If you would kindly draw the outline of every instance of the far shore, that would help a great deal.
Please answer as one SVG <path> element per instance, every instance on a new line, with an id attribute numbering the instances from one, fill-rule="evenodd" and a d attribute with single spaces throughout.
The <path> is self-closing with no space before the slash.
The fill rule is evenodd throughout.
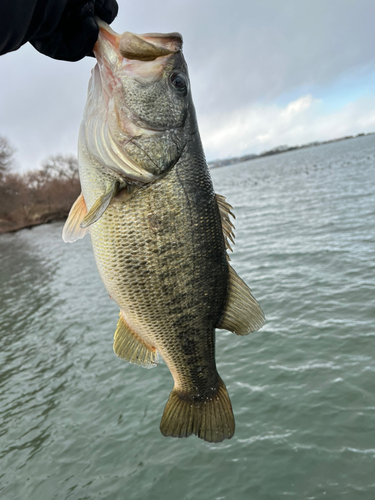
<path id="1" fill-rule="evenodd" d="M 326 141 L 317 141 L 309 143 L 303 145 L 293 146 L 279 146 L 277 147 L 259 154 L 249 154 L 239 157 L 215 160 L 208 162 L 208 166 L 212 169 L 236 164 L 268 156 L 284 153 L 291 151 L 307 148 L 319 146 L 323 145 L 366 136 L 375 134 L 375 132 L 364 134 L 366 133 L 360 133 L 356 135 L 347 136 Z"/>
<path id="2" fill-rule="evenodd" d="M 29 189 L 20 176 L 9 175 L 7 181 L 10 187 L 14 194 L 11 198 L 11 204 L 7 213 L 0 214 L 0 234 L 16 232 L 23 229 L 29 229 L 44 224 L 66 220 L 71 206 L 79 193 L 78 167 L 75 163 L 72 177 L 67 179 L 58 179 L 52 176 L 42 179 L 37 188 Z M 211 169 L 232 165 L 255 159 L 305 148 L 312 147 L 375 134 L 373 133 L 361 133 L 355 136 L 348 136 L 327 141 L 310 143 L 299 146 L 281 146 L 257 155 L 253 154 L 232 158 L 211 161 L 207 163 Z M 39 172 L 33 174 L 43 176 L 43 171 Z"/>

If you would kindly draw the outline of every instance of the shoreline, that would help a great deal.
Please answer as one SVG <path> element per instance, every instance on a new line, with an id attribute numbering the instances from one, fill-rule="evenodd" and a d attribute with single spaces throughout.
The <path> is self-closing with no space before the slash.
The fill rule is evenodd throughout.
<path id="1" fill-rule="evenodd" d="M 31 218 L 26 218 L 16 217 L 13 220 L 10 213 L 8 218 L 0 218 L 0 235 L 10 233 L 15 233 L 24 229 L 31 229 L 34 227 L 55 222 L 61 222 L 66 220 L 70 210 L 64 210 L 53 211 L 49 213 L 45 212 L 41 214 L 36 214 Z M 348 136 L 327 141 L 310 143 L 299 146 L 281 146 L 257 155 L 252 154 L 239 157 L 216 160 L 208 162 L 209 169 L 213 169 L 237 164 L 243 162 L 268 156 L 275 155 L 306 148 L 315 147 L 323 145 L 361 137 L 366 137 L 375 134 L 374 131 L 369 133 L 361 133 L 354 136 Z"/>
<path id="2" fill-rule="evenodd" d="M 55 222 L 64 222 L 67 218 L 68 214 L 62 213 L 52 213 L 50 214 L 44 214 L 38 218 L 34 220 L 25 220 L 22 222 L 17 222 L 4 220 L 0 220 L 0 235 L 4 234 L 8 234 L 15 233 L 24 229 L 31 229 L 38 226 Z"/>
<path id="3" fill-rule="evenodd" d="M 368 133 L 360 133 L 356 135 L 347 136 L 333 139 L 325 141 L 317 141 L 301 145 L 293 146 L 279 146 L 267 151 L 265 151 L 259 154 L 249 154 L 239 157 L 230 158 L 214 160 L 209 162 L 208 163 L 209 168 L 212 169 L 233 165 L 247 161 L 253 160 L 265 157 L 284 153 L 296 150 L 304 149 L 308 148 L 321 146 L 323 145 L 361 137 L 366 137 L 375 134 L 375 132 L 370 132 Z"/>

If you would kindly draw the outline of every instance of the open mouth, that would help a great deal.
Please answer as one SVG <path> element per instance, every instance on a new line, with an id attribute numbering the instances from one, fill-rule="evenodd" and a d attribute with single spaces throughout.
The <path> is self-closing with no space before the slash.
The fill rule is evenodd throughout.
<path id="1" fill-rule="evenodd" d="M 181 50 L 183 42 L 182 35 L 176 32 L 172 33 L 151 33 L 140 35 L 129 32 L 126 32 L 121 35 L 115 32 L 109 25 L 98 18 L 96 18 L 100 30 L 98 40 L 94 48 L 95 57 L 100 57 L 100 50 L 104 41 L 108 42 L 117 53 L 130 60 L 147 61 L 152 61 L 160 57 L 176 54 Z"/>
<path id="2" fill-rule="evenodd" d="M 127 32 L 122 35 L 117 34 L 103 21 L 97 20 L 100 28 L 98 39 L 94 47 L 94 54 L 97 60 L 97 66 L 93 69 L 91 87 L 82 138 L 90 152 L 109 170 L 128 183 L 142 185 L 154 181 L 163 170 L 154 155 L 147 152 L 142 140 L 158 140 L 157 136 L 163 135 L 169 126 L 160 123 L 159 119 L 150 121 L 145 117 L 138 116 L 137 109 L 133 109 L 131 104 L 126 102 L 127 91 L 135 80 L 143 88 L 149 84 L 165 78 L 165 72 L 175 64 L 173 57 L 181 51 L 182 37 L 178 33 L 137 35 Z M 169 149 L 177 147 L 172 144 Z M 133 153 L 139 149 L 139 154 Z"/>
<path id="3" fill-rule="evenodd" d="M 116 81 L 116 74 L 120 69 L 129 73 L 136 79 L 143 81 L 157 80 L 161 75 L 171 56 L 180 52 L 182 47 L 182 36 L 178 33 L 159 34 L 155 33 L 139 35 L 127 32 L 121 35 L 113 31 L 109 25 L 98 19 L 99 28 L 99 36 L 94 48 L 94 54 L 100 66 L 104 76 L 108 81 L 111 87 Z"/>

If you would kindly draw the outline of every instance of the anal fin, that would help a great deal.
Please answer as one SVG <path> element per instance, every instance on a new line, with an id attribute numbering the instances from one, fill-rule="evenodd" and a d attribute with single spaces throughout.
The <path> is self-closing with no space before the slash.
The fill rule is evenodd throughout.
<path id="1" fill-rule="evenodd" d="M 63 229 L 62 238 L 65 243 L 72 243 L 79 239 L 84 237 L 88 233 L 88 228 L 81 228 L 80 225 L 81 221 L 83 220 L 87 213 L 87 209 L 85 201 L 82 192 L 74 203 L 70 211 L 66 222 Z"/>
<path id="2" fill-rule="evenodd" d="M 264 314 L 258 303 L 251 293 L 250 289 L 229 264 L 229 274 L 227 300 L 222 319 L 217 327 L 228 330 L 238 335 L 246 335 L 251 332 L 259 330 L 263 326 L 265 322 Z"/>
<path id="3" fill-rule="evenodd" d="M 155 348 L 148 344 L 129 328 L 124 319 L 121 310 L 120 312 L 120 316 L 114 338 L 113 348 L 116 355 L 121 358 L 131 363 L 138 364 L 146 368 L 151 368 L 157 365 L 158 354 Z"/>

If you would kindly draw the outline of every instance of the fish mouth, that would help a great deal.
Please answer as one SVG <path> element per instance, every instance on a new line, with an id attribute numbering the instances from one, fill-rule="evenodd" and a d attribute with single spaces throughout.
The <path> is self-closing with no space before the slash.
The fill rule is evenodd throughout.
<path id="1" fill-rule="evenodd" d="M 165 34 L 155 33 L 151 33 L 140 35 L 129 32 L 121 34 L 116 33 L 108 24 L 97 18 L 99 29 L 99 36 L 93 50 L 95 56 L 108 91 L 113 91 L 114 86 L 119 84 L 119 72 L 124 71 L 138 81 L 142 83 L 148 83 L 160 79 L 171 57 L 181 52 L 183 40 L 181 34 L 175 32 Z"/>
<path id="2" fill-rule="evenodd" d="M 99 36 L 93 50 L 97 63 L 92 73 L 91 85 L 89 89 L 89 97 L 91 94 L 91 105 L 87 105 L 87 112 L 82 129 L 81 139 L 86 142 L 87 147 L 97 158 L 102 160 L 106 168 L 122 178 L 127 182 L 140 185 L 154 181 L 160 176 L 157 172 L 152 173 L 139 165 L 126 153 L 126 144 L 131 143 L 140 147 L 134 140 L 141 136 L 156 136 L 164 134 L 168 128 L 155 126 L 146 123 L 139 117 L 134 114 L 127 104 L 123 92 L 123 82 L 121 78 L 125 74 L 142 84 L 146 84 L 162 78 L 167 64 L 173 64 L 173 57 L 181 51 L 182 43 L 182 37 L 179 33 L 138 35 L 128 32 L 121 35 L 112 30 L 107 23 L 97 19 L 99 27 Z"/>
<path id="3" fill-rule="evenodd" d="M 176 32 L 170 33 L 147 33 L 142 35 L 126 32 L 121 35 L 117 33 L 106 23 L 98 18 L 95 18 L 99 27 L 99 36 L 94 48 L 95 57 L 99 60 L 104 55 L 103 52 L 107 51 L 107 55 L 111 50 L 115 52 L 118 59 L 120 53 L 122 57 L 131 60 L 144 61 L 153 61 L 160 57 L 176 54 L 181 51 L 183 42 L 182 34 Z"/>
<path id="4" fill-rule="evenodd" d="M 152 33 L 141 35 L 134 34 L 130 32 L 125 32 L 121 37 L 119 48 L 120 53 L 123 57 L 131 60 L 146 61 L 153 61 L 157 58 L 179 53 L 181 50 L 183 41 L 181 34 L 177 33 L 177 32 L 164 34 L 160 33 Z"/>

